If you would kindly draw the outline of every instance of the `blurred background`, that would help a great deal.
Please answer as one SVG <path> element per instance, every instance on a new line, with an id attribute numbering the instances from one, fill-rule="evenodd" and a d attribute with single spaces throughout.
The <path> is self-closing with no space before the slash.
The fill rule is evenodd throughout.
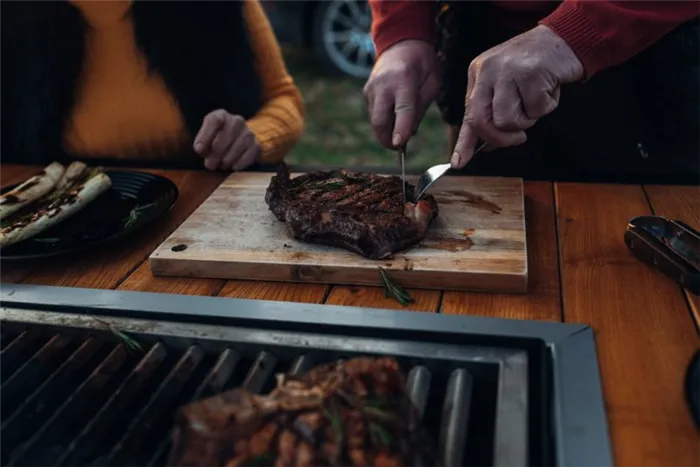
<path id="1" fill-rule="evenodd" d="M 307 113 L 306 131 L 300 142 L 286 160 L 294 164 L 331 166 L 395 167 L 397 162 L 396 153 L 380 146 L 374 137 L 369 123 L 362 89 L 371 70 L 374 59 L 374 47 L 370 36 L 371 16 L 367 2 L 360 0 L 327 0 L 321 1 L 261 0 L 283 49 L 288 67 L 303 95 Z M 447 160 L 447 147 L 446 128 L 433 106 L 408 147 L 407 168 L 420 171 L 430 166 Z"/>

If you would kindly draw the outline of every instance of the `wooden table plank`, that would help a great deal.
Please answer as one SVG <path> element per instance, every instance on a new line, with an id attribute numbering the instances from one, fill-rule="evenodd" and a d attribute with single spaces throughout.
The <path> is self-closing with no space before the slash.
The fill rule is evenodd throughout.
<path id="1" fill-rule="evenodd" d="M 557 321 L 561 320 L 561 307 L 554 206 L 553 188 L 551 183 L 543 182 L 529 182 L 525 184 L 527 239 L 529 275 L 529 294 L 501 294 L 460 292 L 448 291 L 444 293 L 441 309 L 441 313 L 454 314 L 464 314 L 503 318 Z"/>
<path id="2" fill-rule="evenodd" d="M 407 289 L 414 302 L 406 306 L 402 305 L 392 297 L 386 298 L 382 287 L 338 286 L 334 286 L 325 303 L 335 305 L 395 309 L 409 311 L 421 311 L 435 313 L 439 307 L 441 291 L 431 290 Z"/>
<path id="3" fill-rule="evenodd" d="M 60 261 L 46 261 L 41 268 L 24 279 L 21 283 L 61 286 L 106 289 L 115 288 L 130 275 L 167 236 L 191 214 L 218 185 L 224 178 L 223 174 L 200 171 L 172 171 L 160 172 L 154 171 L 154 173 L 163 173 L 176 184 L 180 192 L 177 203 L 167 216 L 157 220 L 150 226 L 132 236 L 114 244 L 97 249 L 93 252 L 74 259 L 67 258 Z"/>
<path id="4" fill-rule="evenodd" d="M 144 261 L 141 265 L 122 282 L 117 288 L 119 290 L 139 291 L 161 293 L 181 294 L 188 295 L 211 296 L 216 295 L 223 287 L 226 281 L 218 279 L 184 278 L 172 277 L 157 277 L 152 274 L 149 266 L 148 261 Z"/>
<path id="5" fill-rule="evenodd" d="M 218 296 L 232 298 L 241 298 L 280 301 L 312 303 L 322 303 L 330 286 L 315 284 L 303 284 L 280 282 L 248 281 L 228 280 Z"/>
<path id="6" fill-rule="evenodd" d="M 622 466 L 659 465 L 696 465 L 698 460 L 698 437 L 684 399 L 684 376 L 689 360 L 698 346 L 698 338 L 684 297 L 678 286 L 659 277 L 657 273 L 634 258 L 624 245 L 623 234 L 630 218 L 651 213 L 643 189 L 638 186 L 566 184 L 558 184 L 556 188 L 564 315 L 566 322 L 586 323 L 595 329 L 601 371 L 616 464 Z"/>
<path id="7" fill-rule="evenodd" d="M 681 187 L 677 186 L 644 186 L 646 192 L 654 213 L 661 216 L 675 220 L 679 220 L 700 231 L 700 187 L 694 186 Z M 685 294 L 691 305 L 696 325 L 700 327 L 700 297 L 686 291 Z"/>

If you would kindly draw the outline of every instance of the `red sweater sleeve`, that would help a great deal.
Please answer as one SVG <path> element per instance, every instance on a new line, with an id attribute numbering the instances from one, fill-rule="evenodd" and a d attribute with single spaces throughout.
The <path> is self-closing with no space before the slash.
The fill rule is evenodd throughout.
<path id="1" fill-rule="evenodd" d="M 391 46 L 401 41 L 411 39 L 418 39 L 433 43 L 435 39 L 435 24 L 438 2 L 434 0 L 369 0 L 372 16 L 372 35 L 376 50 L 377 57 Z"/>
<path id="2" fill-rule="evenodd" d="M 663 36 L 679 25 L 700 15 L 700 2 L 692 1 L 640 1 L 564 0 L 558 8 L 540 22 L 553 30 L 569 44 L 581 61 L 585 69 L 587 78 L 602 70 L 624 62 L 650 46 Z"/>

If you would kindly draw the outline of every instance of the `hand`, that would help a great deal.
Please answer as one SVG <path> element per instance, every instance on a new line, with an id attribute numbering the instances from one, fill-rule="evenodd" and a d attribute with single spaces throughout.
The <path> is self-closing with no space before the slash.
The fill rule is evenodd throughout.
<path id="1" fill-rule="evenodd" d="M 194 151 L 204 158 L 204 165 L 208 170 L 240 171 L 254 163 L 260 154 L 260 148 L 253 134 L 247 126 L 245 121 L 242 117 L 228 113 L 224 110 L 218 109 L 205 116 L 201 127 L 195 139 L 194 146 Z"/>
<path id="2" fill-rule="evenodd" d="M 390 47 L 380 56 L 364 89 L 364 94 L 368 104 L 370 120 L 375 135 L 382 145 L 388 148 L 394 148 L 404 145 L 415 132 L 426 111 L 437 96 L 440 83 L 437 56 L 432 44 L 418 40 L 405 40 Z"/>
<path id="3" fill-rule="evenodd" d="M 558 106 L 561 84 L 577 81 L 584 77 L 584 67 L 568 44 L 554 32 L 545 26 L 541 25 L 489 50 L 476 57 L 469 66 L 465 115 L 451 161 L 453 168 L 463 168 L 472 157 L 478 139 L 485 141 L 493 148 L 519 145 L 526 141 L 525 130 L 533 126 L 538 119 L 552 112 Z"/>

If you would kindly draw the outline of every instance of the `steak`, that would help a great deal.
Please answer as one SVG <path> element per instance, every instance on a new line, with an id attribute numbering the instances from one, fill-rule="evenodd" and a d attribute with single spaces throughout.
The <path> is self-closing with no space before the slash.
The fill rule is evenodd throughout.
<path id="1" fill-rule="evenodd" d="M 384 466 L 435 465 L 434 445 L 419 425 L 416 411 L 407 393 L 404 377 L 395 359 L 362 357 L 318 366 L 302 376 L 277 375 L 277 387 L 267 396 L 253 394 L 243 389 L 235 389 L 185 406 L 177 414 L 169 466 L 355 466 Z"/>
<path id="2" fill-rule="evenodd" d="M 352 251 L 371 259 L 390 259 L 395 252 L 406 249 L 417 244 L 425 238 L 429 225 L 439 212 L 435 199 L 430 194 L 417 203 L 403 202 L 401 177 L 354 172 L 345 169 L 313 172 L 290 178 L 288 167 L 283 163 L 278 168 L 277 174 L 272 177 L 265 198 L 269 208 L 278 220 L 285 223 L 290 235 L 297 240 L 339 247 Z M 414 186 L 406 182 L 406 193 L 412 192 Z"/>

